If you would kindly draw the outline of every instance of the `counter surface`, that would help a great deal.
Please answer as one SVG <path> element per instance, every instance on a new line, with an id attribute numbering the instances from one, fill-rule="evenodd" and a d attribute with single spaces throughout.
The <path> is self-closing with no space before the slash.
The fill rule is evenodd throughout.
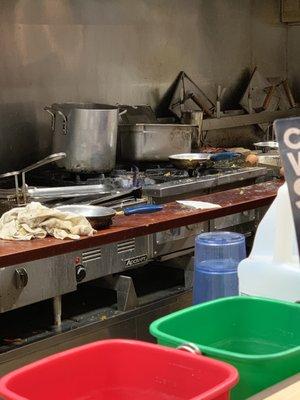
<path id="1" fill-rule="evenodd" d="M 221 208 L 205 210 L 197 210 L 184 207 L 175 202 L 167 203 L 162 211 L 151 214 L 115 217 L 111 227 L 101 230 L 91 237 L 83 237 L 78 240 L 60 240 L 50 237 L 43 239 L 36 239 L 29 241 L 8 241 L 0 240 L 0 267 L 26 262 L 87 248 L 124 240 L 157 232 L 177 227 L 184 226 L 260 207 L 269 205 L 275 197 L 278 189 L 282 183 L 281 181 L 271 181 L 245 187 L 219 192 L 207 195 L 190 198 L 187 200 L 199 200 L 219 204 Z"/>

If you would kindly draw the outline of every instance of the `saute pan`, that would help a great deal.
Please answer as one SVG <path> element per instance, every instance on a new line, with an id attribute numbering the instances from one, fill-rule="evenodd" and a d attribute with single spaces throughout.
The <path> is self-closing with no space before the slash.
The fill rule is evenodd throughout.
<path id="1" fill-rule="evenodd" d="M 278 142 L 274 141 L 268 141 L 264 142 L 260 142 L 254 143 L 255 148 L 262 151 L 264 153 L 268 152 L 270 150 L 274 149 L 278 149 Z"/>
<path id="2" fill-rule="evenodd" d="M 163 206 L 159 205 L 145 204 L 125 208 L 122 212 L 117 212 L 112 208 L 105 207 L 101 206 L 89 205 L 78 205 L 76 204 L 72 205 L 59 206 L 54 209 L 64 212 L 67 212 L 80 215 L 86 217 L 89 221 L 94 229 L 98 229 L 103 228 L 108 226 L 112 223 L 112 219 L 116 214 L 120 215 L 121 214 L 128 215 L 150 213 L 159 211 L 163 209 Z"/>
<path id="3" fill-rule="evenodd" d="M 198 168 L 206 168 L 208 161 L 214 161 L 229 160 L 240 156 L 240 153 L 228 152 L 223 152 L 221 153 L 212 154 L 208 153 L 189 153 L 177 154 L 169 156 L 169 159 L 176 168 L 181 169 L 187 170 L 191 174 Z"/>

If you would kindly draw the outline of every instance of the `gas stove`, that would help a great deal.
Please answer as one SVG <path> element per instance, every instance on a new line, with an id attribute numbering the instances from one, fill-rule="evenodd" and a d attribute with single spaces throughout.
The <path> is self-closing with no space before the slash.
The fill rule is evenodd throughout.
<path id="1" fill-rule="evenodd" d="M 4 294 L 0 302 L 0 323 L 8 328 L 4 330 L 0 344 L 0 373 L 2 364 L 7 366 L 10 350 L 18 351 L 17 347 L 26 354 L 27 343 L 29 352 L 33 345 L 47 345 L 52 339 L 65 342 L 65 335 L 80 335 L 80 328 L 83 336 L 99 322 L 105 338 L 121 325 L 123 331 L 116 331 L 115 336 L 129 335 L 124 330 L 124 322 L 127 317 L 131 327 L 137 330 L 131 336 L 140 338 L 139 320 L 144 326 L 146 321 L 157 318 L 156 313 L 165 313 L 166 307 L 172 311 L 190 305 L 190 297 L 187 297 L 192 285 L 193 269 L 193 255 L 195 238 L 199 233 L 223 229 L 240 232 L 252 238 L 262 214 L 262 209 L 241 212 L 223 217 L 166 230 L 117 242 L 80 249 L 67 253 L 9 266 L 0 269 L 1 290 Z M 29 186 L 58 188 L 67 187 L 85 187 L 87 192 L 93 186 L 109 188 L 109 192 L 98 199 L 103 204 L 117 207 L 134 202 L 164 203 L 181 198 L 187 199 L 196 194 L 208 193 L 246 185 L 268 179 L 267 169 L 258 167 L 250 168 L 239 165 L 234 167 L 225 166 L 199 171 L 191 178 L 188 173 L 167 165 L 120 166 L 108 175 L 74 175 L 58 169 L 45 170 L 29 175 L 27 182 Z M 22 286 L 21 276 L 25 272 L 29 278 L 26 287 L 16 287 L 16 282 Z M 17 321 L 33 321 L 32 325 L 17 323 Z M 100 337 L 99 330 L 93 336 L 93 340 Z M 31 315 L 36 315 L 38 309 L 39 318 L 31 318 Z M 51 325 L 54 313 L 55 326 Z M 15 358 L 13 354 L 12 358 L 15 368 Z M 25 326 L 28 331 L 22 332 Z M 67 201 L 75 201 L 72 197 Z M 1 352 L 5 353 L 1 359 Z"/>
<path id="2" fill-rule="evenodd" d="M 267 167 L 246 167 L 239 162 L 229 163 L 215 163 L 212 167 L 195 171 L 191 178 L 186 170 L 180 170 L 167 163 L 134 165 L 120 165 L 108 174 L 82 174 L 72 173 L 60 168 L 51 166 L 44 169 L 30 171 L 26 177 L 28 201 L 38 201 L 50 207 L 69 204 L 88 204 L 109 206 L 119 210 L 127 206 L 131 206 L 143 203 L 163 204 L 168 202 L 208 193 L 251 184 L 261 180 L 269 179 Z M 0 213 L 4 212 L 17 205 L 16 190 L 5 188 L 0 190 Z M 1 184 L 7 182 L 1 180 Z M 10 177 L 10 184 L 13 184 Z"/>
<path id="3" fill-rule="evenodd" d="M 40 171 L 37 173 L 28 174 L 28 183 L 30 186 L 43 187 L 61 187 L 80 186 L 105 185 L 106 191 L 105 195 L 107 196 L 107 187 L 114 199 L 127 197 L 144 198 L 147 202 L 156 203 L 163 203 L 181 198 L 187 196 L 207 193 L 217 188 L 220 190 L 253 183 L 258 179 L 264 179 L 267 174 L 267 169 L 262 167 L 245 167 L 240 165 L 215 167 L 196 171 L 194 176 L 190 177 L 187 171 L 179 170 L 168 164 L 161 164 L 151 165 L 130 166 L 119 166 L 109 174 L 92 174 L 86 175 L 69 173 L 61 169 L 51 169 Z M 105 196 L 99 194 L 99 204 L 105 204 Z M 86 198 L 73 199 L 76 203 L 83 202 L 87 203 L 88 199 Z M 95 194 L 91 199 L 95 202 Z M 108 196 L 110 202 L 112 196 Z"/>

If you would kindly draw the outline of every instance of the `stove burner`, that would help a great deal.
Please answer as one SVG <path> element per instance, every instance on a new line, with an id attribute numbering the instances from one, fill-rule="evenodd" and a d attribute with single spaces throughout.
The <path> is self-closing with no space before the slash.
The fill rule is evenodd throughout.
<path id="1" fill-rule="evenodd" d="M 191 177 L 199 179 L 206 176 L 232 172 L 238 168 L 224 166 L 220 167 L 216 164 L 212 168 L 199 169 L 190 174 L 186 171 L 177 169 L 167 162 L 159 164 L 149 164 L 128 166 L 128 165 L 118 167 L 109 174 L 106 175 L 101 173 L 85 174 L 72 173 L 60 168 L 56 168 L 40 170 L 37 173 L 33 172 L 28 174 L 28 184 L 36 186 L 67 186 L 80 185 L 103 184 L 109 184 L 115 189 L 127 189 L 151 186 L 157 184 L 176 181 Z"/>

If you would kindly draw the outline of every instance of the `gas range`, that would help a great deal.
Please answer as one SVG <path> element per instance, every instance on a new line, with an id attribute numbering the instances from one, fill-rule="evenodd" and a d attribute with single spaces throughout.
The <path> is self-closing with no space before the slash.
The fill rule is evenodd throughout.
<path id="1" fill-rule="evenodd" d="M 81 186 L 94 184 L 107 186 L 111 185 L 113 193 L 96 198 L 96 204 L 106 205 L 118 209 L 130 205 L 144 203 L 163 204 L 180 199 L 188 199 L 193 196 L 205 194 L 253 184 L 263 180 L 269 180 L 268 169 L 261 167 L 244 167 L 243 165 L 215 167 L 199 171 L 191 178 L 186 171 L 179 170 L 167 164 L 126 167 L 121 166 L 107 175 L 77 177 L 74 181 L 74 177 L 63 175 L 64 180 L 68 177 L 67 182 Z M 114 264 L 117 270 L 112 272 L 120 272 L 127 268 L 126 263 L 136 267 L 143 265 L 151 260 L 158 260 L 174 259 L 179 256 L 193 253 L 194 242 L 195 236 L 202 232 L 223 229 L 238 230 L 243 233 L 254 232 L 254 226 L 257 221 L 257 214 L 254 209 L 246 213 L 240 213 L 197 224 L 191 225 L 156 233 L 147 237 L 140 237 L 121 244 L 121 248 L 129 249 L 129 253 L 124 253 L 118 262 Z M 99 249 L 92 249 L 88 259 L 90 264 L 94 254 L 98 257 Z M 55 174 L 56 178 L 55 183 L 62 185 L 62 181 L 57 182 L 57 170 Z M 44 177 L 49 176 L 49 172 L 44 171 Z M 110 249 L 108 253 L 112 253 L 116 250 Z M 73 202 L 72 198 L 65 201 Z M 102 254 L 106 254 L 102 248 Z M 77 203 L 80 198 L 76 198 Z"/>
<path id="2" fill-rule="evenodd" d="M 48 169 L 37 173 L 28 174 L 28 183 L 30 186 L 43 187 L 81 187 L 80 192 L 84 191 L 83 186 L 90 189 L 92 186 L 101 185 L 105 188 L 105 193 L 98 193 L 99 204 L 106 205 L 117 204 L 117 198 L 121 199 L 120 203 L 124 203 L 124 199 L 134 199 L 138 202 L 144 201 L 152 203 L 164 203 L 188 196 L 204 194 L 214 190 L 221 190 L 252 183 L 258 179 L 264 179 L 267 174 L 267 169 L 262 167 L 226 166 L 209 168 L 204 170 L 198 170 L 191 178 L 186 171 L 177 169 L 167 164 L 129 166 L 119 166 L 109 174 L 91 174 L 87 175 L 70 173 L 60 169 Z M 82 198 L 68 198 L 67 202 L 73 201 L 77 203 L 89 203 L 89 198 L 85 196 Z M 97 201 L 97 192 L 90 198 L 95 205 Z M 59 198 L 60 204 L 62 203 L 61 197 Z"/>
<path id="3" fill-rule="evenodd" d="M 0 342 L 0 368 L 1 366 L 1 352 L 9 351 L 14 346 L 21 346 L 38 341 L 47 343 L 51 336 L 63 336 L 68 333 L 76 335 L 76 329 L 88 329 L 97 320 L 105 325 L 105 335 L 110 332 L 117 318 L 122 318 L 123 323 L 126 315 L 130 316 L 135 313 L 144 321 L 144 311 L 149 319 L 149 313 L 155 312 L 153 305 L 161 301 L 163 313 L 169 298 L 176 298 L 176 308 L 179 300 L 188 294 L 192 286 L 193 268 L 193 256 L 195 236 L 202 232 L 225 229 L 240 232 L 252 237 L 261 216 L 261 209 L 242 212 L 211 220 L 180 227 L 113 243 L 78 250 L 63 254 L 0 268 L 0 292 L 5 294 L 0 298 L 0 321 L 3 326 L 9 326 L 9 315 L 16 322 L 16 315 L 26 315 L 27 310 L 35 310 L 41 305 L 49 307 L 43 315 L 47 316 L 46 329 L 42 326 L 40 334 L 35 324 L 27 339 L 20 342 L 20 327 L 16 323 L 15 333 L 8 329 L 6 337 L 18 338 L 5 346 Z M 58 187 L 85 186 L 102 185 L 113 189 L 101 199 L 114 196 L 119 191 L 124 197 L 113 200 L 123 204 L 125 198 L 134 202 L 141 201 L 153 203 L 163 203 L 184 197 L 189 198 L 195 194 L 225 190 L 233 187 L 244 186 L 267 178 L 267 168 L 249 168 L 241 166 L 233 168 L 214 168 L 199 172 L 193 177 L 168 165 L 126 168 L 122 166 L 108 175 L 76 176 L 57 170 L 44 170 L 34 177 L 32 173 L 28 180 L 29 185 Z M 89 294 L 95 302 L 90 309 L 85 292 Z M 68 316 L 68 306 L 76 316 Z M 25 273 L 28 278 L 26 285 L 22 277 Z M 55 326 L 50 328 L 53 313 Z M 149 288 L 149 294 L 143 295 L 144 291 Z M 81 308 L 77 309 L 76 303 L 81 303 Z M 155 281 L 160 284 L 153 288 Z"/>

